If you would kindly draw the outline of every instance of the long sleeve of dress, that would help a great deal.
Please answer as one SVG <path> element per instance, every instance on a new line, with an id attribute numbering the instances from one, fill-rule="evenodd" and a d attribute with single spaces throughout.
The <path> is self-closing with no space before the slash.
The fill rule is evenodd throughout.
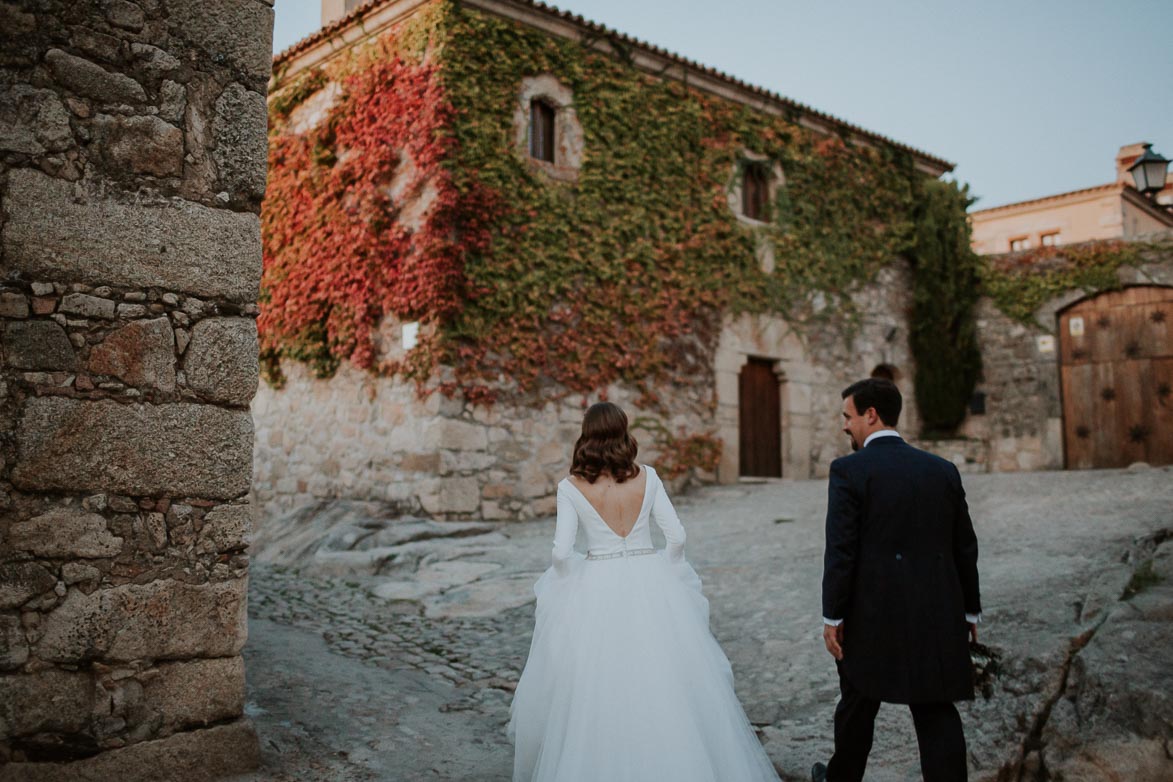
<path id="1" fill-rule="evenodd" d="M 651 509 L 651 517 L 663 532 L 666 540 L 666 549 L 668 557 L 671 561 L 680 561 L 684 558 L 685 531 L 662 483 L 657 475 L 656 479 L 655 495 Z"/>
<path id="2" fill-rule="evenodd" d="M 552 562 L 555 569 L 560 572 L 565 572 L 568 561 L 572 553 L 576 538 L 578 525 L 578 514 L 571 498 L 563 485 L 559 484 L 557 492 L 557 514 L 556 525 L 552 555 Z"/>

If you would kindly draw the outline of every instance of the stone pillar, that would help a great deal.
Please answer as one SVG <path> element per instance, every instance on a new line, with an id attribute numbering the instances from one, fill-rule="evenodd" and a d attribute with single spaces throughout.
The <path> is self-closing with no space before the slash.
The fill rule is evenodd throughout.
<path id="1" fill-rule="evenodd" d="M 261 268 L 259 213 L 266 167 L 266 87 L 271 61 L 272 0 L 9 0 L 0 3 L 0 780 L 203 780 L 248 769 L 258 763 L 257 741 L 243 714 L 249 505 L 253 429 L 248 406 L 257 384 L 256 302 Z"/>

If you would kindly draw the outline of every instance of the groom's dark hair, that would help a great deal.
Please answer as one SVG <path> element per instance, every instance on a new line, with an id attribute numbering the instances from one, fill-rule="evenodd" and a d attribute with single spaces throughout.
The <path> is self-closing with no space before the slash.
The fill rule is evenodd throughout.
<path id="1" fill-rule="evenodd" d="M 881 378 L 869 378 L 852 384 L 842 391 L 842 398 L 851 397 L 857 412 L 861 414 L 870 408 L 874 408 L 883 423 L 888 426 L 896 427 L 902 408 L 902 397 L 899 390 L 892 381 Z"/>

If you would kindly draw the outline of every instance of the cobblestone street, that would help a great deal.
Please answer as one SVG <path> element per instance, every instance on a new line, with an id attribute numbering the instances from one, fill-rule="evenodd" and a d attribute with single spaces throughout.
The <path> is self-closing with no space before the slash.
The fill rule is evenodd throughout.
<path id="1" fill-rule="evenodd" d="M 511 747 L 504 733 L 512 691 L 527 655 L 532 621 L 531 585 L 546 565 L 553 525 L 547 521 L 469 528 L 463 535 L 405 542 L 350 559 L 307 560 L 301 568 L 268 562 L 263 547 L 251 569 L 248 712 L 260 735 L 265 767 L 241 780 L 500 780 L 511 775 Z M 1136 560 L 1125 561 L 1138 539 L 1173 527 L 1173 472 L 1166 468 L 1129 471 L 974 475 L 965 479 L 980 543 L 984 614 L 981 639 L 1001 653 L 1002 674 L 991 695 L 963 708 L 974 778 L 989 779 L 1021 749 L 1024 729 L 1056 695 L 1053 673 L 1068 662 L 1072 639 L 1096 620 L 1098 629 L 1133 577 Z M 713 629 L 733 663 L 739 694 L 779 770 L 796 780 L 831 750 L 831 717 L 838 688 L 833 665 L 821 644 L 818 600 L 826 483 L 787 482 L 707 488 L 676 500 L 689 534 L 687 555 L 701 575 L 711 604 Z M 915 740 L 906 708 L 883 707 L 868 780 L 919 779 Z M 1167 620 L 1158 631 L 1169 641 Z"/>

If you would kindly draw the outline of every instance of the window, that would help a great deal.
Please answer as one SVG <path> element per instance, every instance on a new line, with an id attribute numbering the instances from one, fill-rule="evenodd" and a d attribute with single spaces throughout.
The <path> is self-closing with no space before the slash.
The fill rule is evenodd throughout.
<path id="1" fill-rule="evenodd" d="M 1009 239 L 1010 252 L 1017 252 L 1026 250 L 1030 248 L 1029 238 L 1024 236 L 1022 237 L 1017 237 Z"/>
<path id="2" fill-rule="evenodd" d="M 785 190 L 786 180 L 780 163 L 763 154 L 744 147 L 731 162 L 726 189 L 728 207 L 737 220 L 757 233 L 766 225 L 783 230 L 789 218 L 789 201 Z M 772 260 L 766 261 L 759 252 L 759 260 L 763 261 L 763 269 L 774 264 Z"/>
<path id="3" fill-rule="evenodd" d="M 545 101 L 535 98 L 531 103 L 530 144 L 530 155 L 535 159 L 551 163 L 555 163 L 555 119 L 556 113 L 554 107 Z"/>
<path id="4" fill-rule="evenodd" d="M 769 202 L 769 171 L 764 164 L 756 162 L 748 162 L 744 168 L 742 186 L 742 214 L 751 219 L 763 221 L 768 220 Z"/>
<path id="5" fill-rule="evenodd" d="M 540 74 L 523 78 L 518 88 L 517 99 L 513 106 L 512 127 L 513 131 L 512 148 L 515 155 L 539 181 L 576 182 L 583 162 L 584 140 L 583 129 L 577 118 L 573 92 L 550 74 Z"/>
<path id="6" fill-rule="evenodd" d="M 1055 247 L 1060 245 L 1060 232 L 1058 231 L 1042 234 L 1040 237 L 1041 246 L 1046 247 Z"/>

